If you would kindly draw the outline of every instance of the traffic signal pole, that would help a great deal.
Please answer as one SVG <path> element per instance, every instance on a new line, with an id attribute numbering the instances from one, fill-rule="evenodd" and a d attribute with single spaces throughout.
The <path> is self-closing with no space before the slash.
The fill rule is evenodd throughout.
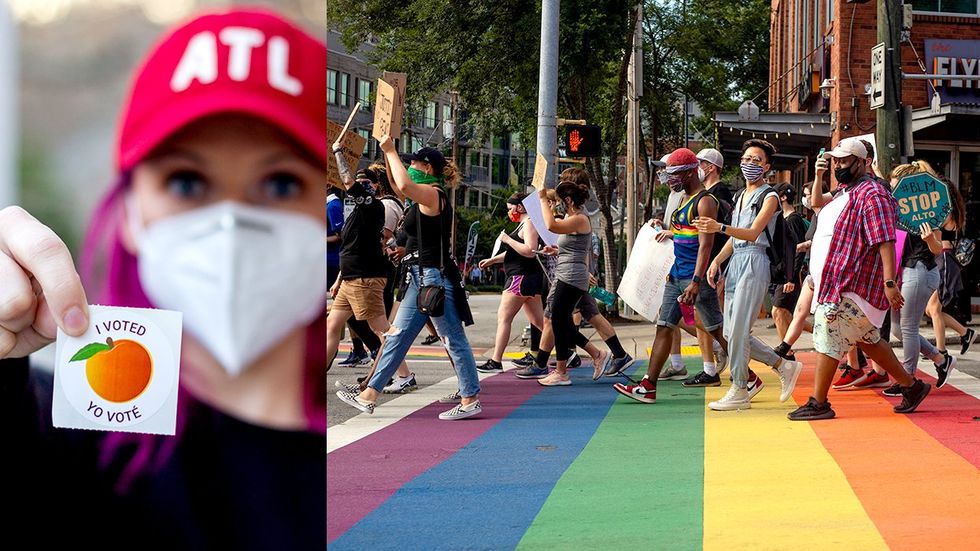
<path id="1" fill-rule="evenodd" d="M 558 48 L 559 28 L 559 14 L 560 0 L 542 0 L 541 31 L 539 75 L 538 119 L 536 145 L 536 150 L 548 160 L 548 169 L 545 181 L 546 187 L 554 187 L 556 178 L 557 162 L 557 130 L 556 126 L 557 108 Z"/>

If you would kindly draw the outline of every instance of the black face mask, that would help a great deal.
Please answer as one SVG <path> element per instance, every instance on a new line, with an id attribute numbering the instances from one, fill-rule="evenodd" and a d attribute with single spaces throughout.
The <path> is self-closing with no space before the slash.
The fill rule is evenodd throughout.
<path id="1" fill-rule="evenodd" d="M 847 167 L 838 167 L 834 169 L 834 173 L 835 177 L 839 183 L 843 185 L 847 185 L 851 183 L 855 180 L 855 176 L 851 171 L 851 167 L 849 166 Z"/>

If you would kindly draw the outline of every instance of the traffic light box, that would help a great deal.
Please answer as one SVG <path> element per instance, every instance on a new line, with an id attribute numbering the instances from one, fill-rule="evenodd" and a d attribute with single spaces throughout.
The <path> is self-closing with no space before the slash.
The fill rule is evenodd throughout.
<path id="1" fill-rule="evenodd" d="M 601 156 L 601 128 L 596 125 L 570 125 L 565 127 L 565 142 L 568 157 L 574 158 L 587 157 L 596 157 Z"/>

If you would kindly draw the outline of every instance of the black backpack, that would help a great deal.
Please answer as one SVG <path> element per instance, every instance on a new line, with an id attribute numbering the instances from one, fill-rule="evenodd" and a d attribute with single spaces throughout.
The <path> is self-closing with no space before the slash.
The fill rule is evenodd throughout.
<path id="1" fill-rule="evenodd" d="M 774 233 L 770 235 L 768 225 L 763 229 L 769 245 L 765 248 L 770 261 L 770 273 L 771 279 L 770 284 L 779 285 L 790 283 L 794 283 L 796 248 L 796 244 L 787 230 L 781 211 L 778 207 L 774 215 L 776 221 L 775 224 Z M 775 189 L 767 184 L 765 191 L 759 194 L 759 198 L 751 206 L 756 217 L 759 213 L 765 200 L 771 192 L 775 193 Z M 743 189 L 736 194 L 734 201 L 738 205 L 745 190 Z"/>
<path id="2" fill-rule="evenodd" d="M 734 210 L 733 205 L 712 191 L 708 191 L 711 195 L 715 197 L 718 203 L 718 211 L 717 220 L 721 223 L 727 225 L 731 225 L 732 215 Z M 718 182 L 715 187 L 721 186 L 727 188 L 726 183 Z M 728 191 L 729 197 L 730 195 L 730 191 Z"/>

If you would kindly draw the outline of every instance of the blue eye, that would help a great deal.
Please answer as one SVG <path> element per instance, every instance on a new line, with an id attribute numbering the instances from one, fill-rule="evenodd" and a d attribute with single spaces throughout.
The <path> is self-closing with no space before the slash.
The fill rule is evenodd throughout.
<path id="1" fill-rule="evenodd" d="M 208 185 L 204 177 L 200 173 L 193 171 L 179 171 L 170 175 L 166 181 L 166 188 L 169 193 L 179 198 L 186 199 L 195 199 L 202 198 L 207 191 Z"/>
<path id="2" fill-rule="evenodd" d="M 304 186 L 299 177 L 289 173 L 283 172 L 278 172 L 268 176 L 262 183 L 262 190 L 266 197 L 275 200 L 284 200 L 293 199 L 299 197 L 304 190 Z"/>

